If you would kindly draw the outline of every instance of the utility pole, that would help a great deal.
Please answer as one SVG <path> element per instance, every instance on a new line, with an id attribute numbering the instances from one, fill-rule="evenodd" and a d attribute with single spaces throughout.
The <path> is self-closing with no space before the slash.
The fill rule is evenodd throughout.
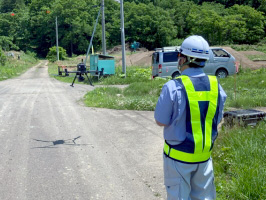
<path id="1" fill-rule="evenodd" d="M 59 54 L 58 41 L 58 29 L 57 16 L 56 17 L 56 43 L 57 57 L 57 61 L 59 61 Z"/>
<path id="2" fill-rule="evenodd" d="M 90 52 L 90 47 L 91 49 L 93 39 L 96 29 L 96 27 L 98 23 L 99 15 L 100 17 L 101 7 L 98 12 L 97 18 L 95 23 L 94 26 L 93 32 L 91 37 L 89 46 L 87 51 L 86 58 L 84 64 L 86 65 L 89 52 Z"/>
<path id="3" fill-rule="evenodd" d="M 124 15 L 123 4 L 123 0 L 120 0 L 120 9 L 121 25 L 121 36 L 122 52 L 122 71 L 125 75 L 126 78 L 126 65 L 125 50 L 125 39 L 124 24 Z"/>
<path id="4" fill-rule="evenodd" d="M 102 0 L 101 6 L 102 10 L 102 45 L 103 55 L 106 55 L 106 48 L 105 33 L 105 21 L 104 6 L 104 0 Z"/>

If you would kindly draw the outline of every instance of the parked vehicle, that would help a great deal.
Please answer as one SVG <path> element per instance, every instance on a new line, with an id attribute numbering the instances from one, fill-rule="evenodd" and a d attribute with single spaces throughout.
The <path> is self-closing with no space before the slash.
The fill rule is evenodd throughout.
<path id="1" fill-rule="evenodd" d="M 180 46 L 174 47 L 165 47 L 156 49 L 152 56 L 152 77 L 167 77 L 171 76 L 173 79 L 181 74 L 177 67 L 178 53 Z M 215 75 L 220 78 L 224 78 L 228 76 L 228 75 L 232 75 L 236 73 L 236 64 L 235 59 L 230 53 L 223 49 L 219 47 L 210 47 L 210 58 L 207 62 L 203 70 L 207 75 Z"/>

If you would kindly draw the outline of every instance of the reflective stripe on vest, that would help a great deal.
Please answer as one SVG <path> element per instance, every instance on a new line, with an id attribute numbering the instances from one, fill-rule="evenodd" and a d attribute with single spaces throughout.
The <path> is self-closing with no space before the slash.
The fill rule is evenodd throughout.
<path id="1" fill-rule="evenodd" d="M 215 116 L 217 108 L 218 94 L 218 82 L 216 76 L 208 76 L 210 85 L 210 91 L 196 91 L 192 82 L 188 76 L 179 76 L 183 84 L 187 95 L 190 112 L 190 120 L 194 142 L 194 153 L 189 153 L 172 148 L 165 142 L 164 149 L 165 154 L 170 157 L 177 160 L 190 163 L 202 162 L 206 161 L 210 158 L 211 154 L 212 140 L 212 132 L 213 120 Z M 202 131 L 201 116 L 199 105 L 200 100 L 201 101 L 209 102 L 209 104 L 206 115 L 205 122 L 205 130 Z"/>

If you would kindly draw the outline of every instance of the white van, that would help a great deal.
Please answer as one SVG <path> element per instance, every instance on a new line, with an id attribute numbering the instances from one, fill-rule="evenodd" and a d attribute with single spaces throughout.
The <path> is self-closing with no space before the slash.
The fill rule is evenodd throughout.
<path id="1" fill-rule="evenodd" d="M 172 76 L 170 77 L 174 78 L 180 75 L 180 72 L 177 67 L 178 52 L 180 47 L 176 46 L 177 47 L 166 47 L 158 49 L 156 49 L 152 56 L 152 76 L 155 77 L 167 77 Z M 210 50 L 210 58 L 206 63 L 205 68 L 204 66 L 203 71 L 208 75 L 214 75 L 219 77 L 220 78 L 224 78 L 228 76 L 228 75 L 232 75 L 236 73 L 236 65 L 235 58 L 229 53 L 225 50 L 219 47 L 211 47 Z"/>

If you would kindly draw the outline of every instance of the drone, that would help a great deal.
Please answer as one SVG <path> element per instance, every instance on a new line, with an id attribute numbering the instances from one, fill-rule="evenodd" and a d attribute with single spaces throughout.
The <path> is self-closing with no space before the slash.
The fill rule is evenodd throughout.
<path id="1" fill-rule="evenodd" d="M 85 75 L 87 78 L 91 86 L 95 86 L 92 83 L 92 82 L 89 76 L 88 77 L 88 73 L 95 72 L 96 74 L 100 73 L 100 75 L 103 75 L 103 70 L 104 70 L 102 67 L 102 71 L 94 70 L 88 70 L 86 69 L 86 65 L 83 63 L 79 63 L 77 66 L 77 71 L 67 71 L 67 69 L 65 69 L 66 71 L 65 70 L 66 75 L 69 75 L 69 73 L 76 73 L 76 74 L 72 83 L 70 86 L 74 87 L 74 83 L 78 75 L 78 81 L 81 82 L 82 82 L 86 79 L 83 76 Z"/>

